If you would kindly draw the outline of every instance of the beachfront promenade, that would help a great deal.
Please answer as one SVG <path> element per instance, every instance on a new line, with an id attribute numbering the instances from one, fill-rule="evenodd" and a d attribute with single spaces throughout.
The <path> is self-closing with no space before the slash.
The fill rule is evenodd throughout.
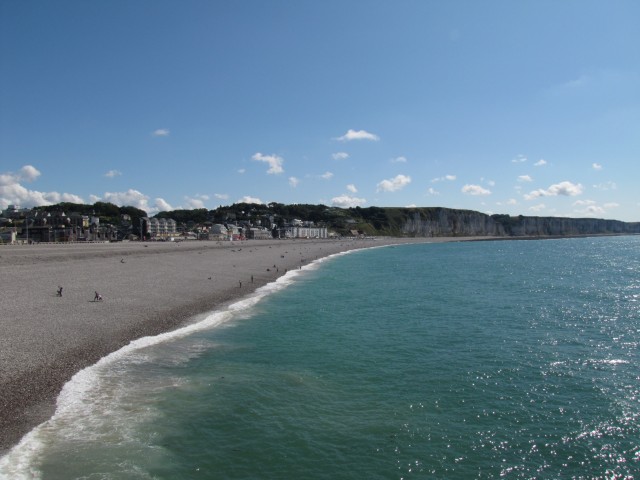
<path id="1" fill-rule="evenodd" d="M 375 239 L 323 240 L 257 240 L 237 242 L 131 243 L 3 246 L 0 250 L 0 275 L 3 280 L 0 296 L 0 444 L 0 453 L 15 444 L 26 432 L 52 415 L 57 395 L 64 384 L 78 371 L 137 338 L 153 335 L 179 327 L 197 316 L 248 294 L 260 286 L 273 281 L 288 270 L 296 269 L 316 259 L 347 250 L 402 243 L 445 241 L 450 239 L 409 239 L 379 238 Z M 95 292 L 99 292 L 103 301 L 94 301 Z M 61 296 L 56 295 L 59 285 L 63 288 Z"/>

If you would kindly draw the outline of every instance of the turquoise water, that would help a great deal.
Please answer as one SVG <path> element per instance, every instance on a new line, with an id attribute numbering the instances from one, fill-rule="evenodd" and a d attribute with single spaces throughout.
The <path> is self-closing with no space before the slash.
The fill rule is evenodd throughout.
<path id="1" fill-rule="evenodd" d="M 294 273 L 229 309 L 213 313 L 188 330 L 139 342 L 82 372 L 64 389 L 56 417 L 33 432 L 0 463 L 0 477 L 58 479 L 247 479 L 311 478 L 316 479 L 499 478 L 640 478 L 640 369 L 637 362 L 640 337 L 640 237 L 609 237 L 559 240 L 423 244 L 363 250 L 329 259 Z"/>

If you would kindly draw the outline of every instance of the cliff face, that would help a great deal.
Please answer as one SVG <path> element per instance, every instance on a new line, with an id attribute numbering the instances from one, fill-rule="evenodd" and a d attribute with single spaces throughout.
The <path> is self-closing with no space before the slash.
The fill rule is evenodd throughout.
<path id="1" fill-rule="evenodd" d="M 415 236 L 494 236 L 505 235 L 504 230 L 490 216 L 477 212 L 465 210 L 457 210 L 442 208 L 431 208 L 427 209 L 421 209 L 413 213 L 412 218 L 407 219 L 402 229 L 404 234 Z"/>
<path id="2" fill-rule="evenodd" d="M 402 228 L 402 233 L 411 236 L 540 236 L 559 236 L 601 234 L 629 234 L 640 233 L 640 222 L 629 223 L 613 220 L 582 218 L 536 217 L 497 215 L 490 216 L 482 213 L 473 211 L 442 208 L 425 208 L 414 211 L 406 220 Z"/>

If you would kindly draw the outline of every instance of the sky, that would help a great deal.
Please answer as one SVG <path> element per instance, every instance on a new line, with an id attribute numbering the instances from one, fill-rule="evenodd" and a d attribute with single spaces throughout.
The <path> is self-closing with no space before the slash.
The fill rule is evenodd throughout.
<path id="1" fill-rule="evenodd" d="M 91 203 L 103 201 L 138 207 L 152 215 L 164 210 L 218 207 L 239 202 L 322 204 L 341 207 L 444 207 L 474 210 L 490 214 L 585 217 L 640 221 L 640 3 L 635 0 L 522 0 L 441 0 L 103 0 L 0 0 L 0 209 L 11 204 L 28 207 L 62 202 Z"/>

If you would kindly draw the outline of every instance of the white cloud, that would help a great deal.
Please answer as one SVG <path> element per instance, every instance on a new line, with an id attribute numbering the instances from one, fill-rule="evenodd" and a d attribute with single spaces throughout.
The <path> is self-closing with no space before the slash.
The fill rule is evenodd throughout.
<path id="1" fill-rule="evenodd" d="M 31 182 L 36 180 L 41 174 L 41 172 L 31 165 L 25 165 L 20 169 L 19 179 L 27 182 Z"/>
<path id="2" fill-rule="evenodd" d="M 403 188 L 411 182 L 411 177 L 400 174 L 395 177 L 391 179 L 387 179 L 382 181 L 377 184 L 377 191 L 393 192 L 399 190 Z"/>
<path id="3" fill-rule="evenodd" d="M 252 160 L 257 161 L 265 162 L 269 165 L 269 169 L 267 170 L 267 174 L 279 174 L 284 172 L 282 165 L 284 161 L 283 158 L 274 154 L 270 155 L 264 155 L 259 152 L 252 156 Z"/>
<path id="4" fill-rule="evenodd" d="M 111 170 L 104 174 L 105 177 L 109 178 L 113 178 L 117 176 L 121 176 L 122 174 L 123 173 L 117 170 Z"/>
<path id="5" fill-rule="evenodd" d="M 199 199 L 189 198 L 187 198 L 187 204 L 189 208 L 194 209 L 199 209 L 206 208 L 203 201 Z"/>
<path id="6" fill-rule="evenodd" d="M 105 192 L 104 196 L 104 200 L 119 206 L 132 206 L 148 212 L 149 211 L 148 196 L 134 189 L 130 189 L 125 192 Z"/>
<path id="7" fill-rule="evenodd" d="M 229 195 L 227 194 L 223 194 L 215 193 L 214 196 L 215 198 L 223 200 L 227 200 L 229 197 Z"/>
<path id="8" fill-rule="evenodd" d="M 602 165 L 597 163 L 593 163 L 592 166 L 593 169 L 596 170 L 602 170 L 603 168 L 603 166 Z"/>
<path id="9" fill-rule="evenodd" d="M 596 205 L 592 205 L 594 206 L 589 206 L 584 213 L 589 215 L 596 214 L 605 214 L 606 212 L 604 208 Z"/>
<path id="10" fill-rule="evenodd" d="M 89 199 L 91 203 L 95 203 L 101 200 L 101 197 L 97 196 L 98 195 L 91 194 L 89 197 Z"/>
<path id="11" fill-rule="evenodd" d="M 74 194 L 64 193 L 61 196 L 62 201 L 80 204 L 85 204 L 84 199 L 80 196 Z"/>
<path id="12" fill-rule="evenodd" d="M 45 205 L 49 203 L 44 197 L 42 192 L 28 190 L 25 187 L 18 183 L 8 184 L 3 177 L 0 184 L 0 205 L 3 209 L 12 204 L 19 205 L 23 207 L 29 207 Z"/>
<path id="13" fill-rule="evenodd" d="M 508 206 L 509 205 L 517 205 L 518 203 L 516 199 L 510 198 L 512 199 L 510 199 L 506 202 Z"/>
<path id="14" fill-rule="evenodd" d="M 350 184 L 346 186 L 347 190 L 352 193 L 357 193 L 358 190 L 354 184 Z"/>
<path id="15" fill-rule="evenodd" d="M 185 199 L 187 203 L 188 208 L 193 209 L 199 209 L 206 208 L 204 202 L 204 201 L 209 199 L 209 197 L 205 195 L 196 195 L 196 197 L 190 197 L 186 196 Z"/>
<path id="16" fill-rule="evenodd" d="M 349 158 L 349 154 L 345 152 L 338 152 L 332 154 L 332 158 L 335 160 L 344 160 Z"/>
<path id="17" fill-rule="evenodd" d="M 406 163 L 407 161 L 406 157 L 402 156 L 399 156 L 391 159 L 391 163 Z"/>
<path id="18" fill-rule="evenodd" d="M 435 183 L 443 181 L 453 181 L 457 179 L 456 175 L 447 174 L 447 175 L 440 177 L 435 178 L 431 180 L 431 183 Z"/>
<path id="19" fill-rule="evenodd" d="M 571 205 L 576 206 L 586 206 L 593 205 L 597 203 L 593 200 L 577 200 Z"/>
<path id="20" fill-rule="evenodd" d="M 364 130 L 360 130 L 356 131 L 351 129 L 349 129 L 346 134 L 336 139 L 343 142 L 355 140 L 363 140 L 378 141 L 379 137 L 376 135 L 368 132 Z"/>
<path id="21" fill-rule="evenodd" d="M 608 182 L 596 185 L 593 185 L 593 188 L 600 190 L 606 191 L 611 190 L 616 190 L 618 185 L 614 182 L 610 181 Z"/>
<path id="22" fill-rule="evenodd" d="M 543 159 L 541 159 L 535 163 L 534 164 L 535 167 L 538 167 L 546 165 L 548 163 Z"/>
<path id="23" fill-rule="evenodd" d="M 523 163 L 527 161 L 527 158 L 523 155 L 519 154 L 516 158 L 512 159 L 512 163 Z"/>
<path id="24" fill-rule="evenodd" d="M 576 196 L 582 194 L 583 190 L 583 186 L 580 184 L 574 184 L 568 181 L 564 181 L 557 184 L 551 185 L 547 190 L 541 189 L 533 191 L 525 195 L 525 200 L 530 200 L 541 197 L 550 196 Z"/>
<path id="25" fill-rule="evenodd" d="M 534 212 L 538 212 L 542 211 L 547 207 L 543 204 L 539 204 L 534 206 L 529 207 L 529 210 Z"/>
<path id="26" fill-rule="evenodd" d="M 575 207 L 585 207 L 577 210 L 575 212 L 584 215 L 592 215 L 596 214 L 600 215 L 605 214 L 607 209 L 615 208 L 619 207 L 619 204 L 612 202 L 599 206 L 596 201 L 592 200 L 579 200 L 571 204 Z"/>
<path id="27" fill-rule="evenodd" d="M 327 180 L 331 179 L 334 175 L 332 172 L 325 172 L 324 174 L 320 175 L 320 178 Z"/>
<path id="28" fill-rule="evenodd" d="M 427 192 L 430 195 L 435 196 L 440 194 L 440 192 L 436 191 L 434 188 L 430 187 Z"/>
<path id="29" fill-rule="evenodd" d="M 6 186 L 15 184 L 19 183 L 19 178 L 10 173 L 5 173 L 7 174 L 0 174 L 0 186 Z"/>
<path id="30" fill-rule="evenodd" d="M 590 200 L 580 200 L 582 201 L 577 201 L 573 203 L 573 207 L 585 207 L 583 208 L 579 208 L 575 210 L 575 213 L 582 215 L 600 215 L 605 213 L 605 209 L 597 204 L 597 202 Z"/>
<path id="31" fill-rule="evenodd" d="M 367 202 L 364 198 L 360 198 L 343 194 L 343 195 L 335 197 L 331 199 L 332 206 L 343 208 L 347 208 L 360 206 Z"/>
<path id="32" fill-rule="evenodd" d="M 291 176 L 293 177 L 289 177 L 288 181 L 290 186 L 296 188 L 299 183 L 300 180 L 298 178 Z"/>
<path id="33" fill-rule="evenodd" d="M 154 204 L 156 210 L 161 211 L 169 211 L 174 210 L 172 206 L 162 198 L 156 198 Z"/>
<path id="34" fill-rule="evenodd" d="M 246 169 L 242 168 L 240 170 L 239 168 L 237 172 L 240 174 L 244 174 L 246 171 Z"/>
<path id="35" fill-rule="evenodd" d="M 520 175 L 517 180 L 520 182 L 531 182 L 534 180 L 528 175 Z"/>
<path id="36" fill-rule="evenodd" d="M 249 196 L 244 196 L 235 203 L 261 204 L 264 203 L 258 198 L 253 197 Z"/>
<path id="37" fill-rule="evenodd" d="M 491 194 L 491 191 L 486 189 L 479 185 L 472 185 L 468 184 L 464 186 L 463 186 L 461 190 L 463 193 L 476 196 L 489 195 Z"/>
<path id="38" fill-rule="evenodd" d="M 21 182 L 32 182 L 36 180 L 41 174 L 36 168 L 30 165 L 25 165 L 20 169 L 19 173 L 8 172 L 0 175 L 0 186 L 13 185 L 18 184 Z"/>
<path id="39" fill-rule="evenodd" d="M 169 136 L 170 132 L 168 129 L 156 129 L 153 133 L 152 131 L 152 135 L 158 137 Z"/>

